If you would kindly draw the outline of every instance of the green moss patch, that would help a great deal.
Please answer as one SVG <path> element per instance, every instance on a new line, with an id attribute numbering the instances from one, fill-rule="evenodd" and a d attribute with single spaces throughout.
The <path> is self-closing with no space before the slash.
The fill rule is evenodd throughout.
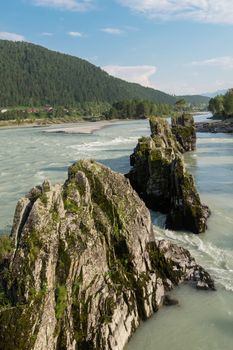
<path id="1" fill-rule="evenodd" d="M 0 262 L 5 258 L 10 256 L 13 251 L 14 247 L 13 241 L 10 237 L 6 235 L 2 235 L 1 237 L 0 235 Z"/>
<path id="2" fill-rule="evenodd" d="M 55 291 L 55 301 L 56 299 L 55 313 L 56 317 L 58 320 L 61 319 L 67 306 L 67 291 L 65 285 L 58 285 Z"/>

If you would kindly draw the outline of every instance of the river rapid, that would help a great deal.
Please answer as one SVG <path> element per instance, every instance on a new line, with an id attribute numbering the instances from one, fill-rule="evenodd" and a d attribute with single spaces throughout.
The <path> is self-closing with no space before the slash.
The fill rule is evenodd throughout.
<path id="1" fill-rule="evenodd" d="M 148 321 L 142 324 L 125 349 L 130 350 L 165 350 L 169 349 L 178 350 L 233 350 L 233 344 L 233 136 L 224 134 L 207 134 L 198 134 L 197 150 L 185 155 L 186 164 L 194 176 L 202 201 L 211 208 L 212 214 L 209 220 L 209 227 L 206 233 L 197 236 L 186 232 L 175 232 L 163 229 L 164 217 L 158 213 L 152 213 L 152 218 L 155 225 L 157 238 L 161 239 L 166 238 L 188 249 L 200 264 L 208 270 L 216 280 L 217 292 L 207 292 L 197 291 L 187 286 L 181 286 L 171 293 L 179 300 L 180 304 L 169 308 L 164 307 Z M 10 231 L 14 211 L 17 200 L 21 197 L 32 187 L 41 183 L 46 178 L 50 179 L 53 183 L 65 181 L 67 174 L 67 167 L 78 159 L 87 158 L 95 159 L 117 171 L 124 173 L 129 170 L 129 157 L 140 136 L 149 135 L 149 126 L 147 120 L 115 122 L 112 126 L 98 131 L 91 135 L 71 135 L 52 133 L 45 133 L 46 127 L 38 128 L 0 129 L 0 233 L 5 233 Z M 195 116 L 198 121 L 204 121 L 209 115 Z"/>

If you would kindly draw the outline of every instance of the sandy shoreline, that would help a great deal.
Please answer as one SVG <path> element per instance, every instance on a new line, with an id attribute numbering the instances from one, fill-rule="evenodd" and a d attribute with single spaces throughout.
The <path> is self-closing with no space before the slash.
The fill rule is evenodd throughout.
<path id="1" fill-rule="evenodd" d="M 27 123 L 19 125 L 0 125 L 0 131 L 6 129 L 10 129 L 33 128 L 47 128 L 49 129 L 44 132 L 53 133 L 78 134 L 92 134 L 92 133 L 101 129 L 112 125 L 118 122 L 122 122 L 124 120 L 117 119 L 113 119 L 115 120 L 109 120 L 111 121 L 106 120 L 94 122 L 95 121 L 82 121 L 66 120 L 68 121 L 63 120 L 59 120 L 55 123 L 42 124 L 34 123 Z M 72 128 L 68 126 L 72 124 Z M 74 124 L 76 125 L 78 126 L 74 126 Z"/>
<path id="2" fill-rule="evenodd" d="M 52 129 L 44 130 L 45 133 L 53 133 L 72 134 L 91 134 L 95 132 L 96 131 L 100 130 L 109 126 L 111 126 L 120 122 L 119 120 L 116 120 L 112 121 L 107 121 L 91 122 L 87 122 L 87 124 L 85 123 L 87 125 L 83 125 L 83 123 L 79 123 L 81 124 L 77 126 L 67 127 L 61 127 L 54 129 Z"/>

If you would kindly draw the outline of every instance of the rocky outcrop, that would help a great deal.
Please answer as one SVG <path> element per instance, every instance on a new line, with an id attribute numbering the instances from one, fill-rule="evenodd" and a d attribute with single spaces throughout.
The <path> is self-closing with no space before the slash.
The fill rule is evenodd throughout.
<path id="1" fill-rule="evenodd" d="M 182 281 L 190 281 L 196 288 L 214 289 L 214 284 L 208 273 L 199 266 L 186 250 L 165 241 L 156 242 L 149 211 L 123 175 L 118 174 L 103 166 L 92 161 L 80 161 L 69 169 L 68 179 L 64 185 L 51 186 L 48 182 L 35 188 L 17 205 L 12 233 L 12 238 L 15 242 L 14 249 L 0 275 L 1 286 L 8 302 L 0 310 L 0 349 L 9 350 L 72 350 L 95 349 L 122 350 L 127 342 L 142 320 L 149 318 L 162 304 L 165 293 Z"/>
<path id="2" fill-rule="evenodd" d="M 189 114 L 183 114 L 181 115 L 176 117 L 172 117 L 171 121 L 172 127 L 172 133 L 175 135 L 176 139 L 181 146 L 182 147 L 181 149 L 182 153 L 189 151 L 194 151 L 196 148 L 196 130 L 193 116 Z"/>
<path id="3" fill-rule="evenodd" d="M 232 118 L 228 120 L 218 121 L 213 121 L 211 120 L 207 122 L 200 122 L 196 123 L 196 128 L 198 132 L 211 133 L 233 133 L 233 118 Z"/>
<path id="4" fill-rule="evenodd" d="M 132 170 L 126 175 L 130 180 L 133 187 L 145 202 L 148 207 L 154 210 L 167 214 L 167 220 L 166 224 L 168 228 L 179 230 L 184 229 L 197 233 L 204 232 L 207 227 L 207 219 L 210 213 L 209 208 L 201 204 L 200 198 L 195 186 L 194 180 L 191 174 L 186 170 L 181 152 L 181 144 L 177 142 L 176 138 L 166 120 L 161 118 L 153 118 L 150 120 L 151 130 L 151 137 L 141 138 L 131 157 L 131 162 Z"/>

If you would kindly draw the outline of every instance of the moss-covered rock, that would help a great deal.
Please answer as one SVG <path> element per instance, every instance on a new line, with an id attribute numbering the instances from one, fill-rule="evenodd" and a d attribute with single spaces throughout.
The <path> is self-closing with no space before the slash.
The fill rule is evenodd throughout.
<path id="1" fill-rule="evenodd" d="M 167 227 L 178 230 L 185 229 L 197 233 L 204 232 L 207 227 L 207 219 L 210 213 L 209 209 L 201 203 L 200 198 L 195 186 L 194 179 L 185 168 L 182 153 L 185 149 L 193 147 L 193 136 L 185 137 L 179 142 L 177 140 L 166 120 L 159 118 L 151 118 L 150 123 L 152 133 L 151 137 L 139 139 L 138 143 L 131 158 L 131 164 L 133 167 L 129 174 L 126 175 L 130 180 L 133 187 L 145 202 L 149 208 L 168 214 L 167 217 Z M 180 119 L 176 120 L 176 124 L 173 119 L 173 130 L 176 125 L 184 131 L 189 133 L 189 128 L 193 130 L 193 121 L 187 116 L 183 115 Z M 194 135 L 192 130 L 190 135 Z"/>
<path id="2" fill-rule="evenodd" d="M 133 189 L 126 178 L 95 162 L 89 161 L 80 161 L 69 168 L 68 180 L 62 185 L 51 186 L 47 182 L 39 188 L 38 195 L 28 195 L 17 205 L 12 233 L 12 239 L 16 242 L 13 252 L 9 251 L 7 243 L 5 249 L 9 255 L 8 264 L 1 268 L 1 290 L 9 302 L 0 304 L 0 349 L 9 350 L 54 350 L 95 349 L 122 350 L 127 342 L 142 320 L 149 318 L 162 304 L 165 290 L 185 280 L 192 280 L 197 286 L 198 280 L 208 288 L 215 288 L 207 272 L 194 282 L 194 271 L 200 268 L 184 249 L 180 255 L 166 257 L 168 249 L 160 249 L 160 244 L 155 240 L 149 211 Z"/>
<path id="3" fill-rule="evenodd" d="M 189 114 L 183 114 L 181 115 L 176 117 L 172 117 L 171 124 L 172 122 L 172 132 L 176 138 L 176 139 L 181 146 L 182 147 L 181 152 L 194 151 L 196 148 L 196 130 L 193 116 Z"/>

